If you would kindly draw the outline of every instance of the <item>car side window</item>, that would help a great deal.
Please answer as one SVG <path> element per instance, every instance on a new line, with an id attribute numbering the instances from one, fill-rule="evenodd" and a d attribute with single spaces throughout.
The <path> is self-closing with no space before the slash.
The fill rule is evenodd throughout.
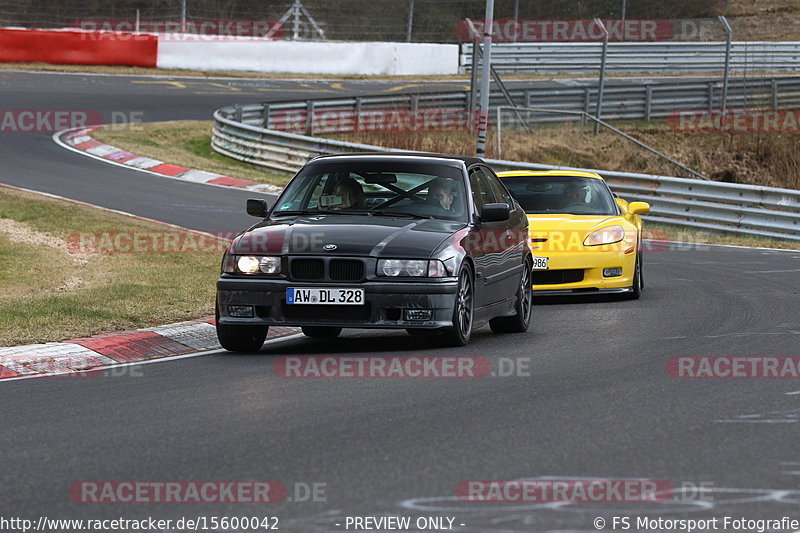
<path id="1" fill-rule="evenodd" d="M 491 169 L 480 167 L 487 183 L 491 189 L 496 202 L 506 203 L 513 209 L 513 202 L 510 194 L 503 184 Z"/>
<path id="2" fill-rule="evenodd" d="M 487 180 L 482 170 L 478 167 L 475 167 L 470 170 L 469 176 L 473 199 L 477 211 L 479 214 L 485 204 L 496 203 L 497 201 Z"/>

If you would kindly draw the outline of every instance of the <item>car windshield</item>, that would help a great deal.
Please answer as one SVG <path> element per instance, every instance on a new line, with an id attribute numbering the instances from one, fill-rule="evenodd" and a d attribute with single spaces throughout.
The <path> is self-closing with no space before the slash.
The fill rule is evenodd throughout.
<path id="1" fill-rule="evenodd" d="M 618 215 L 617 205 L 612 195 L 603 181 L 595 178 L 588 178 L 572 176 L 531 176 L 529 177 L 507 177 L 502 180 L 511 193 L 521 205 L 527 214 L 614 215 Z"/>
<path id="2" fill-rule="evenodd" d="M 463 171 L 459 167 L 429 162 L 383 161 L 344 162 L 328 161 L 308 165 L 291 182 L 278 200 L 272 216 L 277 217 L 295 214 L 324 213 L 393 216 L 463 220 L 466 212 L 465 192 Z"/>

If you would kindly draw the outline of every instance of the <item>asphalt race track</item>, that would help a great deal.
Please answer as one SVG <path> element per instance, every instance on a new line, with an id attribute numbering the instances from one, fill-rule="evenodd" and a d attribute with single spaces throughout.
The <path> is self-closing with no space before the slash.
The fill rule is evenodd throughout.
<path id="1" fill-rule="evenodd" d="M 465 349 L 430 349 L 424 339 L 400 333 L 353 330 L 332 341 L 297 338 L 266 345 L 259 354 L 233 355 L 225 353 L 133 367 L 122 375 L 91 379 L 45 378 L 0 383 L 0 516 L 66 518 L 176 518 L 204 516 L 277 516 L 282 532 L 344 532 L 346 516 L 444 516 L 454 518 L 454 532 L 595 531 L 594 518 L 603 517 L 610 532 L 614 516 L 708 519 L 726 517 L 800 519 L 800 383 L 795 379 L 688 379 L 669 376 L 666 362 L 676 356 L 800 356 L 800 253 L 716 247 L 669 248 L 661 246 L 645 252 L 645 291 L 640 301 L 545 301 L 534 307 L 534 323 L 527 334 L 497 336 L 484 326 Z M 233 231 L 249 223 L 243 201 L 253 193 L 170 180 L 112 166 L 59 148 L 46 133 L 0 133 L 0 182 L 61 195 L 200 230 Z M 142 78 L 1 72 L 0 95 L 5 109 L 83 109 L 143 112 L 144 120 L 208 119 L 215 108 L 235 102 L 414 89 L 406 82 L 306 81 L 238 80 L 240 92 L 194 82 L 180 86 Z M 279 355 L 383 356 L 476 356 L 488 358 L 495 374 L 482 379 L 285 379 L 272 369 Z M 455 488 L 464 480 L 547 478 L 665 480 L 675 489 L 666 500 L 653 502 L 459 502 Z M 68 490 L 77 481 L 109 481 L 279 481 L 289 488 L 289 499 L 275 504 L 75 503 Z M 304 498 L 304 486 L 322 487 L 316 498 Z"/>

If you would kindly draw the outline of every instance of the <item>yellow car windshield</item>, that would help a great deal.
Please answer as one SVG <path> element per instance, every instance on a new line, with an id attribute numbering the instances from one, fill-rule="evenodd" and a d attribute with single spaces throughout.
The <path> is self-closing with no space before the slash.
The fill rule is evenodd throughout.
<path id="1" fill-rule="evenodd" d="M 619 214 L 617 205 L 612 194 L 604 182 L 600 179 L 571 176 L 527 176 L 501 178 L 506 186 L 523 208 L 527 214 L 547 214 L 602 215 L 611 216 Z"/>

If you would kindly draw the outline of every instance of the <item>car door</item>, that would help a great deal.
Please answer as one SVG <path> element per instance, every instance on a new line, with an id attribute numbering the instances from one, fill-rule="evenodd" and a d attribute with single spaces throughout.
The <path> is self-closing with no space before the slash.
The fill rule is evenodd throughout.
<path id="1" fill-rule="evenodd" d="M 509 266 L 505 251 L 506 246 L 505 241 L 508 228 L 508 221 L 495 221 L 491 222 L 479 221 L 468 237 L 476 267 L 476 298 L 481 306 L 490 305 L 508 298 L 503 287 L 504 273 Z M 501 202 L 502 198 L 497 198 L 482 164 L 469 168 L 469 175 L 476 215 L 479 216 L 483 206 L 487 204 Z"/>
<path id="2" fill-rule="evenodd" d="M 496 289 L 491 290 L 497 292 L 501 299 L 512 298 L 517 294 L 524 255 L 526 251 L 528 242 L 527 219 L 523 210 L 496 175 L 488 166 L 480 165 L 486 183 L 490 188 L 496 202 L 508 204 L 511 210 L 509 219 L 501 223 L 503 234 L 497 238 L 501 244 L 500 266 L 496 277 L 487 285 L 495 285 Z"/>

